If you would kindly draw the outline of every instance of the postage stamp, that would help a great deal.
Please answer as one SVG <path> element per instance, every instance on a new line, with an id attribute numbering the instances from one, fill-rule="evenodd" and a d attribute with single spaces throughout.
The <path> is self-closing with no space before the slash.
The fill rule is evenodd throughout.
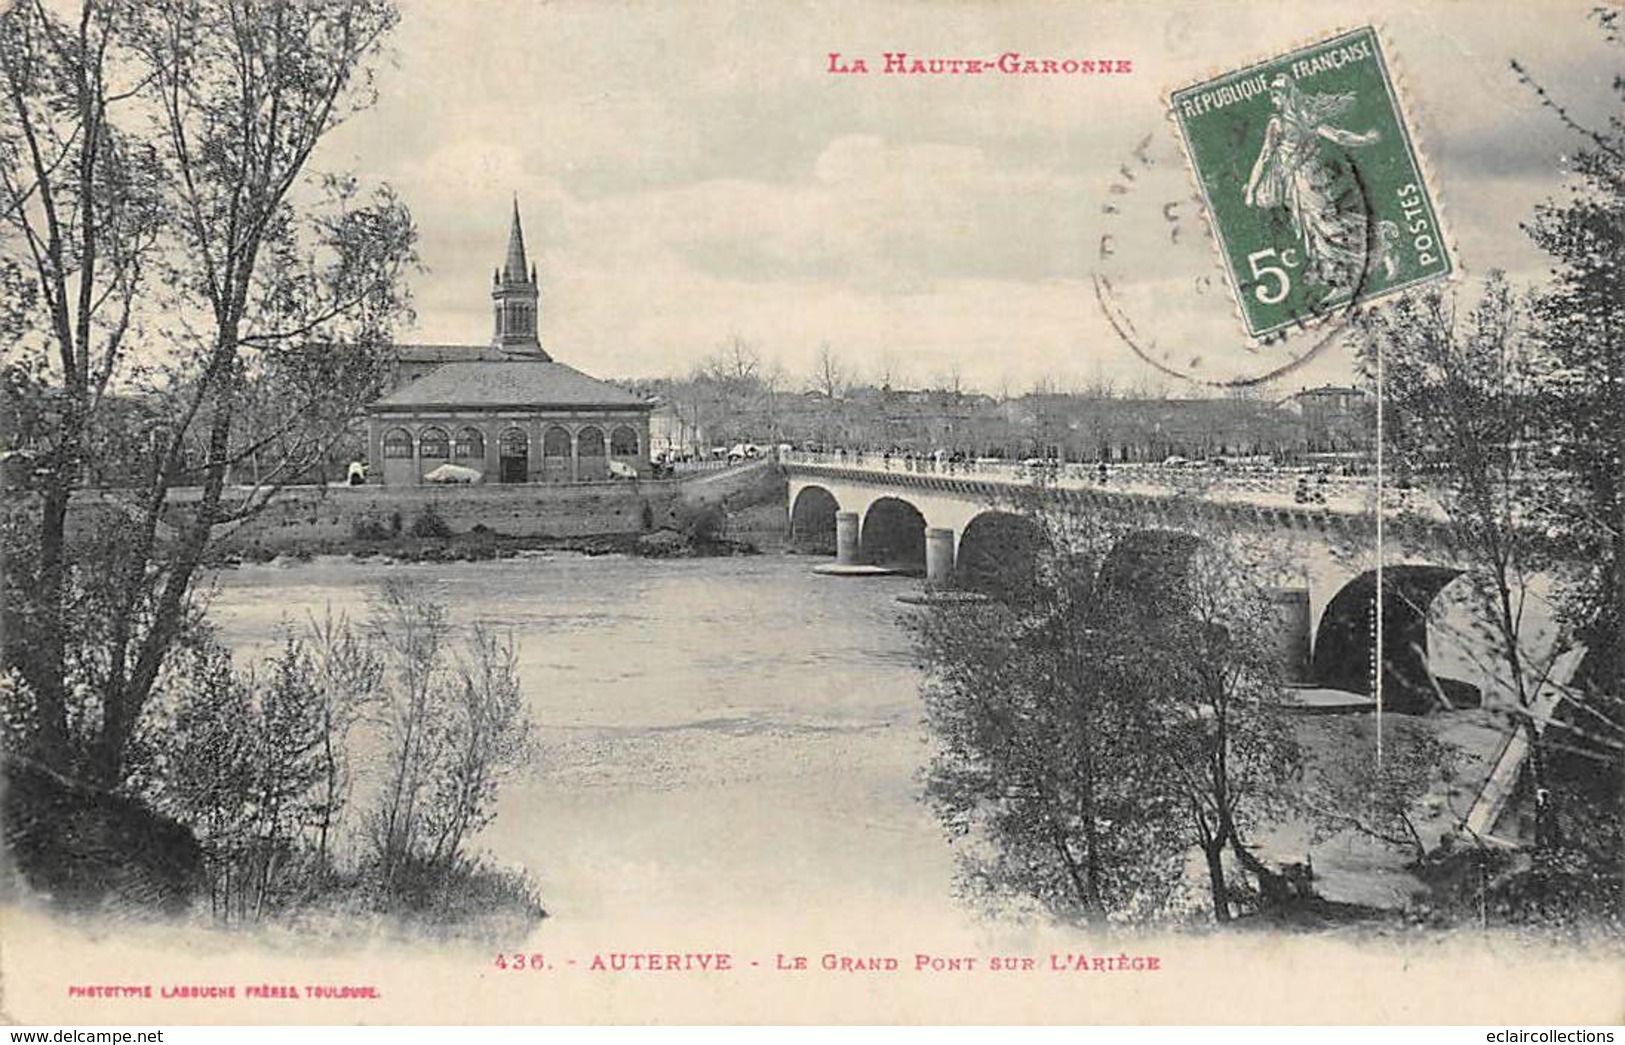
<path id="1" fill-rule="evenodd" d="M 1259 340 L 1398 291 L 1449 276 L 1455 267 L 1375 29 L 1364 27 L 1171 93 L 1169 103 L 1207 209 L 1247 334 Z"/>

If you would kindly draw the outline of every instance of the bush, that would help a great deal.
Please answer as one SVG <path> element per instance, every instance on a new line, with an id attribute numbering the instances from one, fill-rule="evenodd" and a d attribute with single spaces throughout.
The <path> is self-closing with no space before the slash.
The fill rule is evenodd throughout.
<path id="1" fill-rule="evenodd" d="M 371 542 L 388 540 L 393 535 L 391 529 L 380 519 L 371 516 L 367 516 L 352 521 L 351 528 L 351 535 L 354 540 Z"/>
<path id="2" fill-rule="evenodd" d="M 678 531 L 691 540 L 700 543 L 714 542 L 721 539 L 725 531 L 727 518 L 725 510 L 719 504 L 683 502 L 676 509 L 676 523 Z"/>
<path id="3" fill-rule="evenodd" d="M 531 880 L 466 856 L 464 845 L 493 818 L 500 786 L 534 754 L 513 642 L 478 621 L 464 634 L 451 626 L 445 608 L 422 590 L 399 581 L 388 583 L 366 628 L 352 628 L 344 618 L 313 620 L 303 634 L 287 633 L 280 651 L 255 669 L 238 671 L 224 647 L 204 635 L 176 661 L 134 749 L 132 790 L 187 837 L 216 919 L 251 923 L 271 916 L 379 912 L 435 925 L 478 921 L 520 928 L 544 915 Z M 156 905 L 172 906 L 187 867 L 171 867 L 141 850 L 108 852 L 111 863 L 152 864 L 133 868 Z M 350 813 L 348 802 L 357 774 L 366 778 L 372 807 Z M 382 750 L 375 759 L 353 759 L 352 742 Z M 46 854 L 57 863 L 81 857 L 58 845 Z M 4 710 L 25 697 L 8 684 Z"/>
<path id="4" fill-rule="evenodd" d="M 533 880 L 525 872 L 498 868 L 485 857 L 460 857 L 453 861 L 436 861 L 415 857 L 401 862 L 394 870 L 386 890 L 380 878 L 367 883 L 379 891 L 374 894 L 375 903 L 384 911 L 416 917 L 436 926 L 460 925 L 490 918 L 534 923 L 548 916 Z"/>
<path id="5" fill-rule="evenodd" d="M 442 539 L 451 537 L 453 532 L 450 526 L 431 503 L 425 506 L 414 518 L 411 525 L 410 532 L 413 537 Z"/>
<path id="6" fill-rule="evenodd" d="M 1440 925 L 1520 926 L 1565 933 L 1599 932 L 1616 935 L 1625 930 L 1625 869 L 1618 857 L 1605 857 L 1575 849 L 1516 851 L 1494 850 L 1452 845 L 1431 856 L 1416 869 L 1429 890 L 1412 903 L 1412 916 Z"/>

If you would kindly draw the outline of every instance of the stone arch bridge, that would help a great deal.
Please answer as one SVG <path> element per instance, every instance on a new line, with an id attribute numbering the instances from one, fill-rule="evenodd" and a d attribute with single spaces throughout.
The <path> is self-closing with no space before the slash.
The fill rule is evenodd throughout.
<path id="1" fill-rule="evenodd" d="M 1213 530 L 1215 524 L 1274 546 L 1289 572 L 1268 578 L 1280 612 L 1278 638 L 1290 680 L 1359 694 L 1372 692 L 1377 546 L 1374 481 L 1370 478 L 1318 476 L 1288 471 L 1216 471 L 1158 466 L 1024 465 L 871 455 L 793 453 L 782 457 L 788 480 L 791 542 L 803 550 L 833 553 L 840 564 L 874 564 L 924 576 L 929 585 L 980 588 L 1021 582 L 1046 536 L 1027 510 L 1036 504 L 1051 503 L 1109 521 L 1118 532 Z M 1465 571 L 1441 512 L 1433 503 L 1415 503 L 1400 524 L 1391 493 L 1383 560 L 1383 690 L 1387 708 L 1415 712 L 1479 702 L 1482 687 L 1495 684 L 1476 651 L 1455 648 L 1437 656 L 1439 616 L 1462 611 L 1460 598 L 1441 597 Z"/>

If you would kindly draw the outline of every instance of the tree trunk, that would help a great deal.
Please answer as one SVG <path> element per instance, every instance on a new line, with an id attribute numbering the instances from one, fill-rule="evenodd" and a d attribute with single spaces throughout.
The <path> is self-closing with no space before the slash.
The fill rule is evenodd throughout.
<path id="1" fill-rule="evenodd" d="M 1203 846 L 1214 904 L 1215 920 L 1224 925 L 1232 920 L 1229 904 L 1228 889 L 1222 862 L 1224 843 L 1223 837 Z"/>

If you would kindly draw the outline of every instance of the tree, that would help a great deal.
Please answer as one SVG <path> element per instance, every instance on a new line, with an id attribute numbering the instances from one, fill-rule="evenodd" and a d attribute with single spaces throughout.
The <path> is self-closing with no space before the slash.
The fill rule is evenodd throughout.
<path id="1" fill-rule="evenodd" d="M 1529 748 L 1524 774 L 1533 802 L 1536 848 L 1548 851 L 1576 845 L 1617 862 L 1625 775 L 1625 490 L 1619 466 L 1625 455 L 1625 348 L 1620 339 L 1625 327 L 1625 120 L 1615 114 L 1600 132 L 1579 124 L 1516 60 L 1512 68 L 1550 113 L 1579 137 L 1568 199 L 1541 205 L 1526 230 L 1557 262 L 1553 281 L 1520 302 L 1499 276 L 1492 276 L 1477 303 L 1467 308 L 1437 291 L 1408 297 L 1368 317 L 1359 327 L 1369 374 L 1380 350 L 1386 371 L 1384 439 L 1405 472 L 1422 477 L 1445 511 L 1450 532 L 1466 555 L 1498 668 L 1492 668 Z M 1559 655 L 1577 643 L 1585 655 L 1561 691 L 1548 684 Z M 1535 635 L 1527 620 L 1538 601 L 1549 601 L 1556 609 L 1551 637 Z M 1619 12 L 1599 10 L 1594 15 L 1610 44 L 1621 44 Z M 1625 77 L 1613 89 L 1625 99 Z"/>
<path id="2" fill-rule="evenodd" d="M 369 624 L 372 638 L 382 652 L 384 668 L 378 712 L 385 746 L 386 779 L 376 808 L 371 817 L 372 842 L 380 867 L 380 876 L 386 893 L 392 888 L 398 871 L 420 848 L 423 828 L 425 795 L 447 742 L 444 718 L 444 649 L 449 638 L 445 610 L 407 582 L 393 579 L 384 585 Z"/>
<path id="3" fill-rule="evenodd" d="M 1559 593 L 1564 616 L 1588 651 L 1575 682 L 1583 697 L 1562 710 L 1558 755 L 1571 771 L 1564 783 L 1581 788 L 1585 798 L 1558 812 L 1566 818 L 1606 810 L 1607 824 L 1589 823 L 1590 845 L 1617 858 L 1625 819 L 1625 470 L 1625 320 L 1625 109 L 1617 108 L 1601 129 L 1582 125 L 1516 61 L 1513 71 L 1578 140 L 1567 197 L 1540 206 L 1525 231 L 1556 261 L 1555 280 L 1535 296 L 1533 333 L 1542 352 L 1540 443 L 1550 448 L 1551 482 L 1546 485 L 1546 505 L 1574 560 L 1590 566 L 1567 582 Z M 1599 7 L 1593 14 L 1605 40 L 1616 49 L 1625 45 L 1625 21 L 1618 10 Z M 1612 81 L 1615 104 L 1625 103 L 1625 74 Z"/>
<path id="4" fill-rule="evenodd" d="M 1228 921 L 1234 896 L 1222 859 L 1227 851 L 1258 879 L 1267 902 L 1279 897 L 1280 876 L 1255 858 L 1245 843 L 1248 829 L 1280 808 L 1296 772 L 1296 750 L 1274 690 L 1274 668 L 1260 635 L 1268 604 L 1234 580 L 1240 573 L 1231 557 L 1190 534 L 1143 530 L 1124 539 L 1080 518 L 1047 514 L 1033 583 L 996 600 L 954 603 L 920 612 L 911 622 L 927 672 L 925 691 L 928 720 L 941 745 L 927 772 L 927 797 L 962 850 L 962 879 L 970 893 L 986 901 L 1034 901 L 1056 917 L 1099 923 L 1110 917 L 1156 918 L 1181 905 L 1187 854 L 1199 848 L 1207 858 L 1215 918 Z"/>
<path id="5" fill-rule="evenodd" d="M 5 223 L 3 282 L 8 306 L 5 318 L 7 352 L 7 390 L 13 413 L 24 420 L 12 437 L 33 456 L 30 474 L 41 494 L 31 556 L 10 556 L 12 568 L 29 561 L 26 596 L 8 590 L 7 660 L 31 690 L 38 713 L 29 737 L 48 765 L 71 766 L 65 604 L 72 566 L 65 541 L 69 497 L 84 468 L 88 432 L 138 317 L 137 305 L 165 218 L 158 150 L 110 119 L 115 106 L 129 102 L 133 88 L 117 82 L 112 67 L 130 51 L 125 41 L 136 17 L 129 5 L 86 3 L 73 23 L 56 18 L 39 3 L 19 3 L 0 13 L 0 73 L 4 74 L 5 104 L 0 110 L 0 215 Z"/>
<path id="6" fill-rule="evenodd" d="M 36 422 L 25 435 L 41 463 L 29 473 L 32 525 L 12 527 L 5 612 L 6 659 L 30 688 L 37 713 L 30 743 L 46 761 L 111 789 L 128 776 L 128 748 L 169 654 L 183 635 L 195 577 L 219 528 L 259 511 L 279 487 L 322 452 L 376 387 L 372 351 L 323 351 L 330 344 L 377 345 L 408 306 L 401 280 L 414 261 L 415 232 L 406 209 L 386 187 L 367 193 L 349 176 L 310 177 L 305 168 L 316 146 L 335 125 L 372 102 L 370 67 L 398 16 L 389 0 L 161 0 L 82 0 L 72 21 L 36 2 L 14 5 L 0 17 L 0 67 L 5 75 L 0 160 L 0 215 L 6 224 L 3 277 L 32 308 L 4 315 L 21 333 L 7 359 L 7 389 L 25 403 L 11 411 Z M 114 397 L 146 404 L 165 424 L 146 429 L 151 465 L 118 502 L 123 534 L 116 557 L 90 560 L 68 538 L 68 512 Z M 98 662 L 93 723 L 75 735 L 74 662 Z M 92 593 L 107 601 L 93 654 L 71 648 L 86 641 L 73 616 Z M 251 494 L 227 496 L 235 465 L 258 458 L 263 463 Z M 197 495 L 178 505 L 170 492 L 194 484 Z"/>
<path id="7" fill-rule="evenodd" d="M 1559 637 L 1539 637 L 1529 615 L 1539 606 L 1545 577 L 1560 567 L 1542 519 L 1547 514 L 1545 488 L 1554 478 L 1537 452 L 1545 411 L 1541 361 L 1525 330 L 1518 302 L 1503 277 L 1492 272 L 1477 303 L 1464 310 L 1453 297 L 1436 290 L 1408 295 L 1359 319 L 1362 367 L 1373 381 L 1380 363 L 1385 373 L 1383 438 L 1402 473 L 1424 477 L 1469 565 L 1468 574 L 1485 627 L 1475 636 L 1499 662 L 1489 667 L 1506 691 L 1508 709 L 1530 745 L 1529 769 L 1535 788 L 1548 794 L 1544 732 L 1549 715 L 1540 701 L 1565 642 Z M 1537 804 L 1536 838 L 1548 838 L 1547 803 Z"/>
<path id="8" fill-rule="evenodd" d="M 258 774 L 258 723 L 251 688 L 233 672 L 229 652 L 206 638 L 183 646 L 169 662 L 179 677 L 162 689 L 165 700 L 145 717 L 137 742 L 145 741 L 148 756 L 131 760 L 143 770 L 128 785 L 155 808 L 185 824 L 202 847 L 211 909 L 221 920 L 229 920 L 235 910 L 246 910 L 250 840 L 255 812 L 251 800 Z"/>
<path id="9" fill-rule="evenodd" d="M 813 374 L 812 385 L 815 390 L 820 392 L 832 403 L 845 395 L 849 382 L 845 368 L 829 343 L 826 341 L 821 343 Z"/>
<path id="10" fill-rule="evenodd" d="M 1082 668 L 1091 655 L 1085 622 L 1092 576 L 1085 562 L 1066 581 L 1045 586 L 1045 602 L 1026 613 L 996 602 L 947 605 L 918 614 L 912 622 L 928 677 L 924 692 L 928 719 L 939 745 L 927 771 L 926 795 L 951 837 L 960 843 L 961 881 L 972 898 L 991 904 L 1035 902 L 1054 917 L 1099 924 L 1117 912 L 1160 908 L 1177 884 L 1180 869 L 1167 818 L 1147 814 L 1128 782 L 1141 776 L 1124 770 L 1136 753 L 1121 715 L 1133 713 L 1132 705 L 1101 699 L 1096 677 Z"/>
<path id="11" fill-rule="evenodd" d="M 1259 572 L 1225 547 L 1224 536 L 1152 531 L 1140 534 L 1141 561 L 1104 578 L 1099 628 L 1115 636 L 1119 700 L 1127 699 L 1147 709 L 1143 743 L 1155 753 L 1145 787 L 1162 792 L 1175 820 L 1187 824 L 1186 845 L 1195 844 L 1205 859 L 1215 920 L 1228 923 L 1235 898 L 1223 861 L 1226 851 L 1255 880 L 1265 905 L 1291 899 L 1283 875 L 1254 857 L 1247 840 L 1255 827 L 1284 815 L 1290 807 L 1289 794 L 1300 773 L 1300 757 L 1280 685 L 1280 663 L 1266 633 L 1274 618 L 1267 593 L 1247 579 Z"/>
<path id="12" fill-rule="evenodd" d="M 306 631 L 318 701 L 316 710 L 320 721 L 320 759 L 323 789 L 313 810 L 312 825 L 317 833 L 316 861 L 325 870 L 331 861 L 329 841 L 349 794 L 351 775 L 348 739 L 352 727 L 367 706 L 375 700 L 380 686 L 383 667 L 379 654 L 351 624 L 346 616 L 334 617 L 330 611 L 318 619 L 312 617 Z"/>
<path id="13" fill-rule="evenodd" d="M 1415 720 L 1405 716 L 1388 716 L 1381 726 L 1387 735 L 1383 761 L 1373 759 L 1375 720 L 1349 720 L 1333 727 L 1331 743 L 1312 776 L 1305 802 L 1314 818 L 1316 838 L 1322 840 L 1345 829 L 1407 852 L 1415 863 L 1421 863 L 1431 848 L 1417 823 L 1418 813 L 1434 783 L 1451 783 L 1457 776 L 1458 751 Z"/>

